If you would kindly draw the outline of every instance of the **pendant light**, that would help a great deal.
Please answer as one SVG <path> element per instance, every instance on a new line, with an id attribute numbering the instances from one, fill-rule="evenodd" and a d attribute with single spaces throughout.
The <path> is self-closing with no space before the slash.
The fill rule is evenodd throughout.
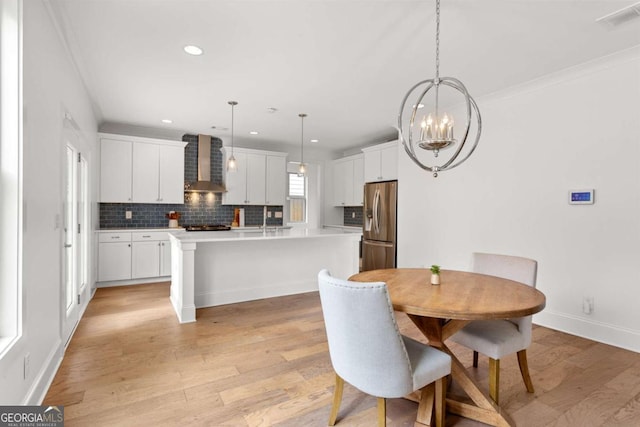
<path id="1" fill-rule="evenodd" d="M 299 167 L 298 172 L 298 176 L 304 176 L 306 172 L 306 166 L 304 163 L 304 159 L 303 155 L 304 151 L 304 118 L 308 115 L 304 113 L 301 113 L 298 115 L 301 119 L 301 158 Z"/>
<path id="2" fill-rule="evenodd" d="M 235 101 L 228 101 L 228 104 L 231 105 L 232 114 L 231 115 L 231 154 L 227 161 L 227 171 L 234 172 L 237 170 L 237 162 L 234 156 L 234 108 L 238 103 Z"/>
<path id="3" fill-rule="evenodd" d="M 452 77 L 439 77 L 440 7 L 440 0 L 436 0 L 436 39 L 435 78 L 421 81 L 414 85 L 407 93 L 402 101 L 398 118 L 399 134 L 406 152 L 413 161 L 423 169 L 432 172 L 435 178 L 439 172 L 452 169 L 466 161 L 475 149 L 479 141 L 482 126 L 480 114 L 476 104 L 461 81 Z M 462 131 L 459 143 L 454 137 L 454 120 L 450 114 L 440 111 L 439 100 L 439 93 L 441 86 L 448 86 L 460 92 L 464 96 L 466 115 L 466 124 Z M 451 157 L 445 159 L 439 164 L 429 165 L 422 162 L 416 154 L 416 147 L 433 152 L 434 161 L 439 160 L 440 151 L 451 147 L 458 144 Z M 433 111 L 419 119 L 419 110 L 427 104 L 425 96 L 433 89 L 435 101 Z M 473 112 L 477 121 L 476 134 L 471 145 L 467 145 L 467 149 L 461 158 L 457 160 L 468 142 Z M 410 116 L 408 129 L 403 126 L 403 117 L 407 105 L 413 106 L 406 114 Z M 415 91 L 415 98 L 407 102 Z"/>

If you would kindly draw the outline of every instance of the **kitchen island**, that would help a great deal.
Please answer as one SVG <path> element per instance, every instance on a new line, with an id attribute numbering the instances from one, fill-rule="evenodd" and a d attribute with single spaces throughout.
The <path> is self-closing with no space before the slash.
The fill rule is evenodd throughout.
<path id="1" fill-rule="evenodd" d="M 244 231 L 179 232 L 171 233 L 171 302 L 181 323 L 196 321 L 196 308 L 206 307 L 317 290 L 317 273 L 325 267 L 335 276 L 346 278 L 358 272 L 360 234 L 345 232 L 341 230 L 313 229 L 276 229 Z"/>

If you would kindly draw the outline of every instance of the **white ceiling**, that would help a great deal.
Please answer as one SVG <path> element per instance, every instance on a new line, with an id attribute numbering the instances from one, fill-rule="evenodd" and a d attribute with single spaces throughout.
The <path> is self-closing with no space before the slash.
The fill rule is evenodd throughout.
<path id="1" fill-rule="evenodd" d="M 167 134 L 206 133 L 228 140 L 230 131 L 213 130 L 211 126 L 230 128 L 231 112 L 227 100 L 238 100 L 235 118 L 236 145 L 258 148 L 262 142 L 300 144 L 300 120 L 297 113 L 305 112 L 305 140 L 320 139 L 316 146 L 336 151 L 393 139 L 399 105 L 406 91 L 416 82 L 434 76 L 435 1 L 371 0 L 218 1 L 166 0 L 50 0 L 102 121 L 164 129 Z M 640 44 L 640 19 L 613 28 L 594 21 L 637 0 L 442 0 L 441 25 L 441 75 L 460 78 L 474 98 Z M 185 54 L 182 46 L 194 44 L 204 48 L 204 55 L 196 57 Z M 169 125 L 160 122 L 165 117 L 174 121 Z M 269 106 L 279 109 L 276 113 L 267 113 Z M 259 131 L 258 137 L 247 134 L 252 130 Z"/>

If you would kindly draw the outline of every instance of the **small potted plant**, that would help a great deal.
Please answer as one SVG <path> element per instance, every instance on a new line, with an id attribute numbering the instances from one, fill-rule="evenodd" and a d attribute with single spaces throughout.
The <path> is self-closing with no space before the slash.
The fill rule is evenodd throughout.
<path id="1" fill-rule="evenodd" d="M 436 265 L 432 265 L 430 269 L 432 274 L 431 277 L 431 284 L 434 285 L 439 285 L 440 283 L 440 266 Z"/>

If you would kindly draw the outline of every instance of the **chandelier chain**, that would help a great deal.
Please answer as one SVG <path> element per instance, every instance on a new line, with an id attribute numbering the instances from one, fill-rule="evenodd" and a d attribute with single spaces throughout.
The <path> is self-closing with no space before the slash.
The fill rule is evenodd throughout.
<path id="1" fill-rule="evenodd" d="M 440 0 L 436 0 L 436 68 L 435 79 L 438 84 L 439 82 L 439 47 L 440 37 L 439 39 L 440 33 Z"/>

